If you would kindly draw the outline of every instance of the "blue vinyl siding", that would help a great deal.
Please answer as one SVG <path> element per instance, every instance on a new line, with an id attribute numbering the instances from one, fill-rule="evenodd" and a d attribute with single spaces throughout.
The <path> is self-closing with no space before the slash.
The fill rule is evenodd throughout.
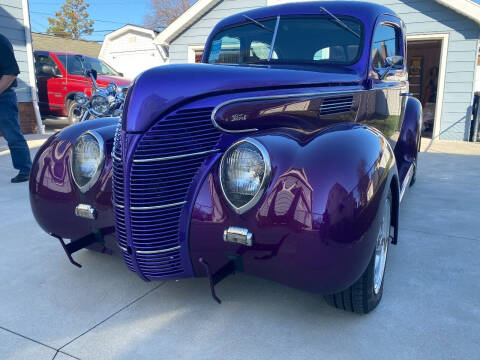
<path id="1" fill-rule="evenodd" d="M 26 39 L 25 35 L 23 13 L 22 4 L 22 0 L 0 0 L 0 33 L 8 38 L 11 42 L 15 52 L 15 56 L 21 72 L 18 78 L 17 96 L 19 102 L 31 102 L 32 100 L 30 86 L 28 62 L 26 47 Z"/>
<path id="2" fill-rule="evenodd" d="M 215 25 L 224 18 L 239 12 L 268 5 L 266 0 L 223 0 L 179 36 L 171 42 L 169 49 L 170 59 L 170 63 L 186 63 L 188 59 L 188 46 L 203 46 L 205 43 L 208 36 Z"/>

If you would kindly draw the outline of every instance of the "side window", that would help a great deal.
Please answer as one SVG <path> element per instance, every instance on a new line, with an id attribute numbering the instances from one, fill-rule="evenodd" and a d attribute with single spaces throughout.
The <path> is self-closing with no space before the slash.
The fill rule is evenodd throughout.
<path id="1" fill-rule="evenodd" d="M 239 38 L 225 36 L 220 39 L 216 40 L 215 39 L 212 43 L 209 57 L 208 62 L 211 63 L 240 63 L 240 49 L 241 47 Z"/>
<path id="2" fill-rule="evenodd" d="M 61 73 L 54 61 L 47 55 L 38 55 L 35 59 L 35 69 L 37 76 L 59 76 L 62 74 Z"/>
<path id="3" fill-rule="evenodd" d="M 390 25 L 380 24 L 376 29 L 374 35 L 372 47 L 372 64 L 373 68 L 378 69 L 382 69 L 386 68 L 385 63 L 386 58 L 397 55 L 401 55 L 399 38 L 397 35 L 398 31 L 394 27 Z"/>
<path id="4" fill-rule="evenodd" d="M 75 56 L 73 55 L 57 55 L 58 58 L 65 68 L 68 73 L 74 75 L 82 75 L 83 73 L 83 69 L 81 61 Z"/>

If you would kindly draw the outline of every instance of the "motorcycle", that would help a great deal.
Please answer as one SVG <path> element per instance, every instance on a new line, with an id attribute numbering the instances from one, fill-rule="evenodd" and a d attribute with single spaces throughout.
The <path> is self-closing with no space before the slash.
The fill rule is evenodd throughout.
<path id="1" fill-rule="evenodd" d="M 74 122 L 80 122 L 101 117 L 119 117 L 122 115 L 126 89 L 129 87 L 127 86 L 118 86 L 114 83 L 110 83 L 106 88 L 100 88 L 96 81 L 96 70 L 92 69 L 86 71 L 87 76 L 91 77 L 94 90 L 91 98 L 81 92 L 76 93 L 74 98 L 75 104 L 72 110 L 74 115 Z"/>

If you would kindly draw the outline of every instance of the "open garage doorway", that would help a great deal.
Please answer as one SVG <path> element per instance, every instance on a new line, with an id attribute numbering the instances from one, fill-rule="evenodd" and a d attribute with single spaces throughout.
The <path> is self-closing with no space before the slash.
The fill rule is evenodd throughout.
<path id="1" fill-rule="evenodd" d="M 427 38 L 424 40 L 413 38 L 415 39 L 407 39 L 407 58 L 409 74 L 410 92 L 422 103 L 423 109 L 423 122 L 422 137 L 433 138 L 435 133 L 434 130 L 440 119 L 439 112 L 442 106 L 437 106 L 443 96 L 439 96 L 439 90 L 443 91 L 443 87 L 439 88 L 442 62 L 442 39 L 431 39 Z"/>

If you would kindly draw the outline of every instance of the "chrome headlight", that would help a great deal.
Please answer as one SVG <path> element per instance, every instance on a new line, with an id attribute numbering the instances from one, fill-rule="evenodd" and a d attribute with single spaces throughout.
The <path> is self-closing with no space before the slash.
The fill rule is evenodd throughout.
<path id="1" fill-rule="evenodd" d="M 247 138 L 236 143 L 229 148 L 223 156 L 220 165 L 220 182 L 222 191 L 227 201 L 234 209 L 239 214 L 243 213 L 253 207 L 259 200 L 268 184 L 271 170 L 269 155 L 265 148 L 257 141 L 251 138 Z"/>
<path id="2" fill-rule="evenodd" d="M 83 93 L 79 92 L 77 93 L 76 93 L 74 98 L 75 102 L 81 106 L 83 106 L 87 103 L 89 99 L 87 95 Z"/>
<path id="3" fill-rule="evenodd" d="M 96 94 L 92 96 L 91 103 L 91 109 L 94 114 L 98 116 L 104 115 L 104 114 L 108 112 L 109 108 L 109 102 L 107 98 L 107 97 L 102 94 Z"/>
<path id="4" fill-rule="evenodd" d="M 71 159 L 71 169 L 74 181 L 78 187 L 83 192 L 89 190 L 98 179 L 102 170 L 104 162 L 104 143 L 102 137 L 94 131 L 89 131 L 80 136 L 75 143 L 73 147 L 73 151 Z"/>

